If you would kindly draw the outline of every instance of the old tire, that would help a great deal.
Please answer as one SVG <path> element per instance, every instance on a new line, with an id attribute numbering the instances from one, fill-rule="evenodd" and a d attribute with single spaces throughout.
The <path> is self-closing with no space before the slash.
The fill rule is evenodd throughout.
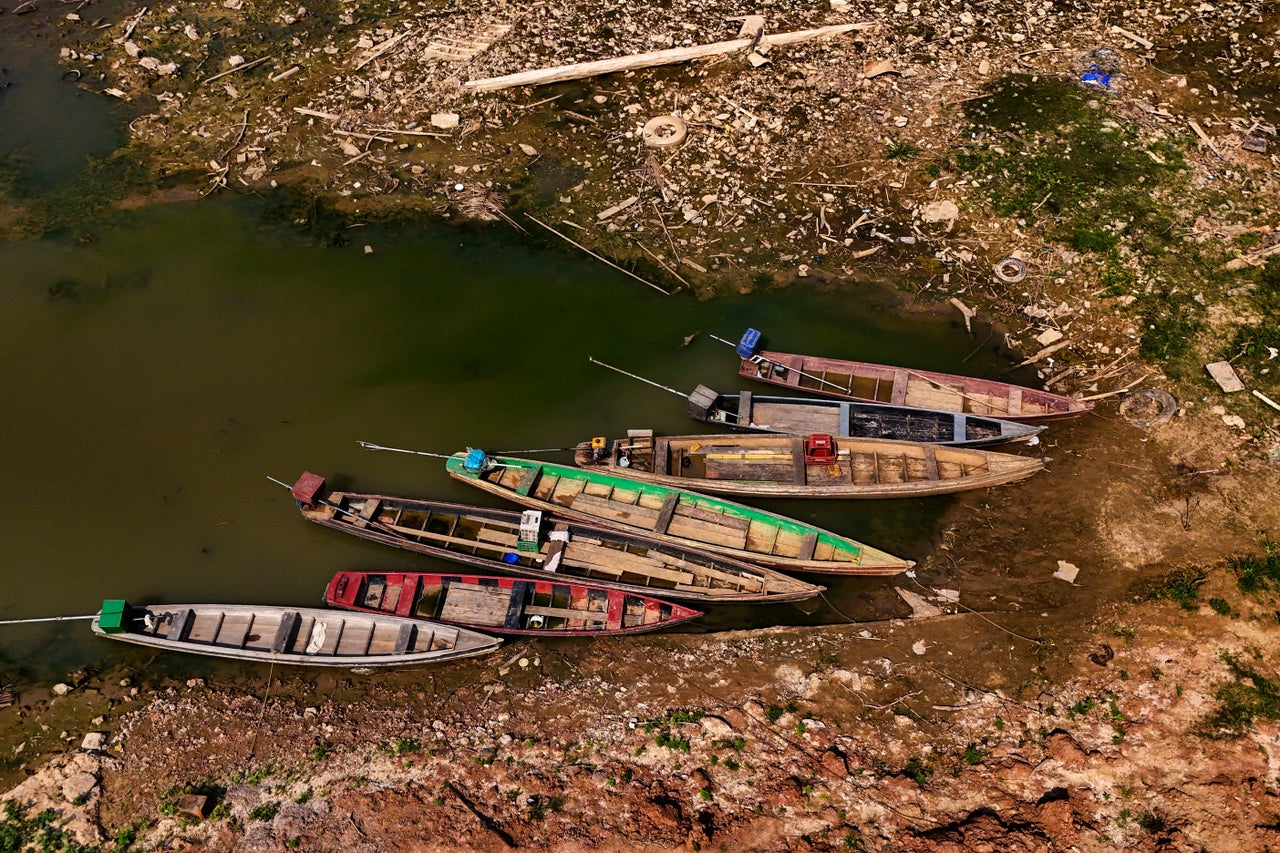
<path id="1" fill-rule="evenodd" d="M 1128 395 L 1120 404 L 1118 413 L 1136 427 L 1148 428 L 1171 420 L 1176 414 L 1178 407 L 1176 400 L 1165 391 L 1154 388 L 1145 388 Z"/>
<path id="2" fill-rule="evenodd" d="M 1014 257 L 1007 257 L 994 264 L 993 271 L 996 278 L 1005 283 L 1017 283 L 1023 280 L 1027 274 L 1026 262 Z"/>
<path id="3" fill-rule="evenodd" d="M 642 129 L 642 136 L 645 146 L 662 148 L 676 146 L 684 141 L 688 132 L 688 127 L 684 120 L 674 115 L 662 115 L 649 120 Z"/>

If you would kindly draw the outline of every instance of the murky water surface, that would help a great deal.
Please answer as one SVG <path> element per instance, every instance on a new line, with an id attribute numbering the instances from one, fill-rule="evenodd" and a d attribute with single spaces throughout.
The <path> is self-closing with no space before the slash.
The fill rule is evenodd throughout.
<path id="1" fill-rule="evenodd" d="M 0 244 L 0 385 L 6 394 L 0 442 L 6 476 L 0 619 L 94 613 L 103 599 L 318 604 L 328 576 L 341 569 L 447 569 L 447 565 L 359 541 L 302 521 L 287 491 L 267 481 L 268 474 L 289 482 L 309 468 L 342 487 L 474 502 L 487 499 L 447 477 L 439 460 L 363 450 L 358 440 L 449 454 L 470 445 L 499 450 L 557 447 L 642 426 L 671 433 L 696 432 L 681 399 L 589 364 L 590 355 L 688 392 L 700 381 L 724 391 L 740 390 L 733 351 L 707 334 L 735 339 L 747 325 L 762 329 L 773 347 L 956 371 L 994 376 L 1007 364 L 949 319 L 899 316 L 865 285 L 818 291 L 811 285 L 701 304 L 685 294 L 667 298 L 564 246 L 533 246 L 508 229 L 350 228 L 341 247 L 274 220 L 264 199 L 216 199 L 118 214 L 76 238 Z M 929 551 L 950 498 L 910 501 L 767 504 L 909 558 Z M 0 655 L 33 677 L 146 653 L 95 639 L 83 621 L 0 627 Z M 803 610 L 787 605 L 716 610 L 704 622 L 709 628 L 870 618 L 889 590 L 884 580 L 829 580 L 827 599 Z M 11 106 L 26 103 L 27 70 L 10 69 L 15 85 L 4 94 L 0 158 L 22 147 L 33 132 L 51 136 L 65 123 L 53 107 L 23 130 L 8 126 Z M 84 138 L 30 164 L 30 175 L 55 181 L 91 150 Z"/>

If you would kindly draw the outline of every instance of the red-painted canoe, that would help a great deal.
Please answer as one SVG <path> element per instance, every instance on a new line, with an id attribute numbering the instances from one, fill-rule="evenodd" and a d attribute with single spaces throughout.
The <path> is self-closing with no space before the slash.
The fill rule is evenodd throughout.
<path id="1" fill-rule="evenodd" d="M 325 591 L 326 603 L 346 609 L 424 619 L 512 635 L 607 636 L 641 633 L 669 627 L 703 616 L 702 612 L 653 597 L 576 583 L 494 576 L 421 573 L 352 572 L 336 573 Z"/>
<path id="2" fill-rule="evenodd" d="M 898 406 L 959 412 L 1021 422 L 1039 422 L 1076 416 L 1090 410 L 1092 403 L 1045 391 L 991 380 L 900 367 L 763 350 L 759 349 L 760 333 L 749 328 L 735 348 L 740 358 L 740 376 L 776 386 L 847 400 L 878 402 Z"/>

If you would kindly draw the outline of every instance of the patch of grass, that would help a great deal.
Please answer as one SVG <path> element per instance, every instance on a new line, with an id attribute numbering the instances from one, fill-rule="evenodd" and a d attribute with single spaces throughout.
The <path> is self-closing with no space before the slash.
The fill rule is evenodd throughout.
<path id="1" fill-rule="evenodd" d="M 1140 595 L 1147 600 L 1168 600 L 1176 603 L 1187 611 L 1196 609 L 1199 588 L 1207 579 L 1205 572 L 1195 568 L 1185 568 L 1174 571 L 1140 589 Z"/>
<path id="2" fill-rule="evenodd" d="M 255 806 L 248 814 L 248 820 L 252 822 L 265 822 L 274 819 L 280 808 L 280 804 L 275 801 L 267 801 Z"/>
<path id="3" fill-rule="evenodd" d="M 1232 653 L 1223 651 L 1220 657 L 1231 671 L 1233 679 L 1219 685 L 1214 695 L 1220 706 L 1203 718 L 1193 731 L 1197 735 L 1213 739 L 1220 739 L 1238 736 L 1251 728 L 1255 719 L 1280 720 L 1280 684 L 1273 678 L 1263 673 L 1253 665 L 1236 657 Z"/>
<path id="4" fill-rule="evenodd" d="M 539 822 L 543 821 L 549 812 L 559 812 L 563 807 L 565 800 L 564 796 L 554 795 L 546 798 L 536 795 L 530 795 L 528 802 L 529 817 L 532 821 Z"/>
<path id="5" fill-rule="evenodd" d="M 1280 549 L 1268 542 L 1264 544 L 1262 554 L 1228 558 L 1227 563 L 1236 576 L 1237 587 L 1243 594 L 1253 594 L 1266 590 L 1280 590 Z"/>
<path id="6" fill-rule="evenodd" d="M 1151 812 L 1142 812 L 1136 818 L 1136 822 L 1140 828 L 1153 834 L 1158 834 L 1164 832 L 1167 827 L 1166 820 Z"/>
<path id="7" fill-rule="evenodd" d="M 1232 613 L 1232 608 L 1229 602 L 1222 598 L 1216 597 L 1211 597 L 1208 601 L 1209 606 L 1218 614 L 1224 616 L 1230 616 Z"/>
<path id="8" fill-rule="evenodd" d="M 49 808 L 32 817 L 28 817 L 24 806 L 12 800 L 4 803 L 3 812 L 0 816 L 0 850 L 4 853 L 22 853 L 27 850 L 54 851 L 61 853 L 96 853 L 96 848 L 85 847 L 78 844 L 55 825 L 59 815 Z"/>
<path id="9" fill-rule="evenodd" d="M 712 794 L 708 789 L 704 788 L 697 793 L 700 799 L 705 802 L 710 802 L 712 799 Z"/>
<path id="10" fill-rule="evenodd" d="M 1116 297 L 1124 295 L 1134 289 L 1137 283 L 1137 277 L 1133 271 L 1123 264 L 1125 263 L 1113 253 L 1108 257 L 1105 269 L 1099 277 L 1099 284 L 1104 290 L 1104 295 L 1111 297 Z"/>
<path id="11" fill-rule="evenodd" d="M 421 745 L 419 741 L 413 738 L 401 738 L 394 743 L 394 754 L 399 755 L 420 751 Z"/>
<path id="12" fill-rule="evenodd" d="M 1280 349 L 1280 258 L 1272 255 L 1256 274 L 1255 286 L 1248 297 L 1256 319 L 1240 324 L 1220 351 L 1223 358 L 1230 359 L 1235 367 L 1266 387 L 1273 388 L 1280 387 L 1280 371 L 1271 368 L 1265 375 L 1262 371 L 1275 366 L 1270 361 L 1270 348 Z"/>
<path id="13" fill-rule="evenodd" d="M 1083 251 L 1108 252 L 1122 235 L 1147 238 L 1151 244 L 1143 248 L 1158 251 L 1175 239 L 1169 212 L 1158 202 L 1153 191 L 1186 167 L 1180 152 L 1160 136 L 1148 135 L 1137 125 L 1121 121 L 1100 106 L 1095 95 L 1065 81 L 1012 74 L 992 84 L 986 97 L 965 104 L 973 144 L 955 157 L 958 168 L 984 187 L 997 214 L 1032 221 L 1044 218 L 1049 236 Z"/>
<path id="14" fill-rule="evenodd" d="M 690 739 L 674 736 L 668 731 L 663 731 L 655 734 L 654 739 L 655 744 L 670 749 L 678 751 L 689 752 L 691 747 Z"/>
<path id="15" fill-rule="evenodd" d="M 916 782 L 919 786 L 923 787 L 926 783 L 932 771 L 921 759 L 912 757 L 900 773 Z"/>
<path id="16" fill-rule="evenodd" d="M 1087 698 L 1068 708 L 1068 714 L 1072 717 L 1085 715 L 1094 708 L 1096 704 L 1093 698 Z"/>
<path id="17" fill-rule="evenodd" d="M 897 140 L 888 145 L 885 150 L 885 158 L 891 160 L 907 160 L 916 157 L 919 153 L 919 149 L 914 145 L 905 141 Z"/>
<path id="18" fill-rule="evenodd" d="M 1194 351 L 1195 338 L 1204 326 L 1203 315 L 1204 309 L 1186 293 L 1146 294 L 1140 301 L 1140 332 L 1139 353 L 1148 360 L 1166 365 L 1172 365 L 1189 359 Z"/>
<path id="19" fill-rule="evenodd" d="M 976 765 L 982 763 L 985 757 L 982 751 L 973 744 L 969 744 L 962 754 L 962 760 L 965 764 L 972 765 Z"/>

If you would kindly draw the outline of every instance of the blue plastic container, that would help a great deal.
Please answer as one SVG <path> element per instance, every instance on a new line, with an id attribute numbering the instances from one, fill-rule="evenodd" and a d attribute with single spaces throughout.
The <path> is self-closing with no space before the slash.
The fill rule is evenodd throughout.
<path id="1" fill-rule="evenodd" d="M 749 359 L 756 354 L 759 346 L 761 335 L 759 331 L 752 328 L 748 328 L 740 340 L 736 347 L 736 351 L 740 358 Z"/>
<path id="2" fill-rule="evenodd" d="M 502 557 L 502 561 L 507 564 L 514 564 L 518 562 L 520 558 L 518 554 L 513 552 L 505 552 Z"/>
<path id="3" fill-rule="evenodd" d="M 487 459 L 486 453 L 481 449 L 469 449 L 465 458 L 463 466 L 465 471 L 472 473 L 483 473 Z"/>

